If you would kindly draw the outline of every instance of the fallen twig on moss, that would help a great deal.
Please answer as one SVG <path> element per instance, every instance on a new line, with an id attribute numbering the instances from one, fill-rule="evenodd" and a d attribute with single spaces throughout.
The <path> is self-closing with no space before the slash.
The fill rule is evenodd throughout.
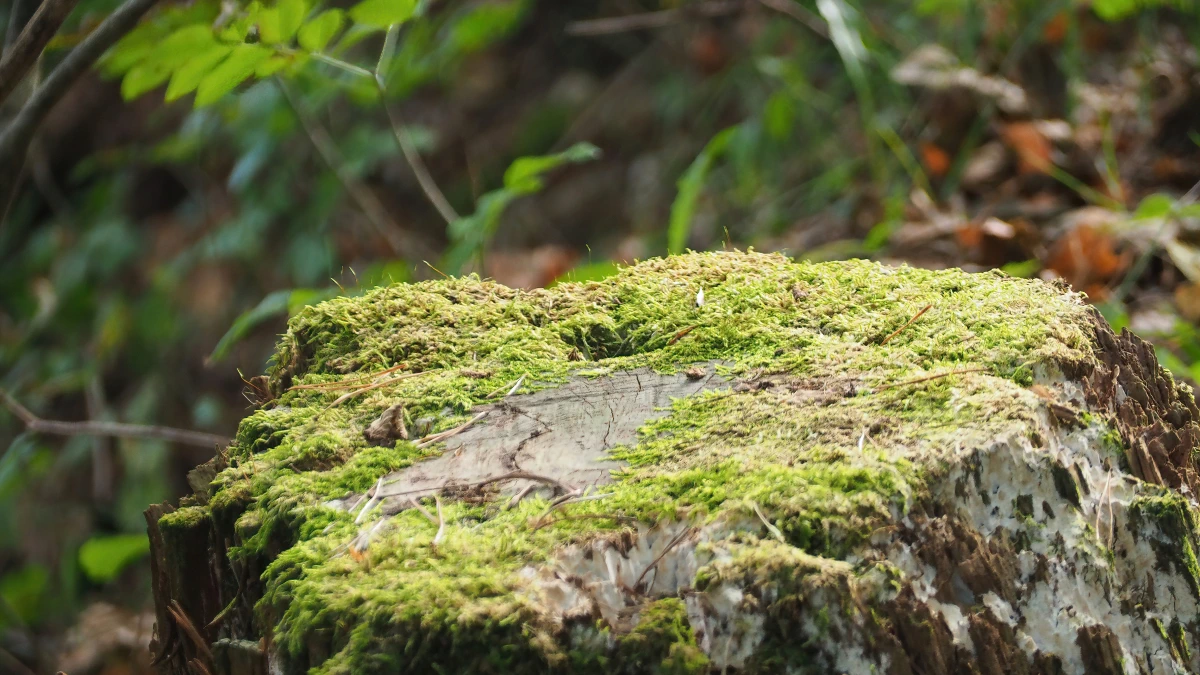
<path id="1" fill-rule="evenodd" d="M 439 521 L 423 506 L 415 498 L 411 497 L 409 499 L 410 504 L 429 520 L 433 525 L 438 525 Z"/>
<path id="2" fill-rule="evenodd" d="M 880 343 L 881 346 L 886 344 L 914 323 L 924 314 L 934 306 L 930 303 L 922 309 L 907 322 L 896 330 L 883 339 Z"/>
<path id="3" fill-rule="evenodd" d="M 342 395 L 327 407 L 327 409 L 336 407 L 347 400 L 363 393 L 377 389 L 394 383 L 402 380 L 426 374 L 430 371 L 415 373 L 406 373 L 381 381 L 373 383 Z"/>
<path id="4" fill-rule="evenodd" d="M 480 419 L 486 416 L 488 412 L 483 412 L 478 414 L 466 423 L 452 429 L 430 435 L 423 438 L 416 443 L 416 447 L 419 448 L 444 440 L 460 433 L 467 429 Z"/>

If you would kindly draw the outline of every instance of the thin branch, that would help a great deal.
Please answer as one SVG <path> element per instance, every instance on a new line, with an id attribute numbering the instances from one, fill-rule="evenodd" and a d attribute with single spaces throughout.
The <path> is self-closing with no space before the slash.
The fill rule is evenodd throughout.
<path id="1" fill-rule="evenodd" d="M 386 88 L 376 80 L 381 98 L 380 102 L 387 116 L 394 135 L 423 192 L 448 225 L 461 218 L 449 202 L 432 177 L 405 127 L 403 120 L 386 102 Z"/>
<path id="2" fill-rule="evenodd" d="M 145 13 L 156 4 L 159 0 L 126 0 L 61 61 L 29 99 L 0 135 L 0 204 L 5 204 L 7 195 L 15 192 L 17 178 L 22 169 L 25 153 L 35 132 L 45 117 L 78 78 L 110 47 L 133 28 Z"/>
<path id="3" fill-rule="evenodd" d="M 438 525 L 439 521 L 423 506 L 413 497 L 409 497 L 410 504 L 429 520 L 433 525 Z"/>
<path id="4" fill-rule="evenodd" d="M 547 484 L 565 493 L 571 491 L 570 488 L 559 481 L 553 478 L 519 470 L 515 470 L 502 475 L 496 476 L 468 485 L 469 488 L 474 489 L 488 485 L 492 483 L 508 480 L 522 479 Z M 456 488 L 460 486 L 452 484 L 448 484 L 442 489 L 449 488 Z"/>
<path id="5" fill-rule="evenodd" d="M 569 23 L 565 29 L 566 34 L 574 36 L 597 36 L 661 28 L 692 17 L 716 17 L 739 12 L 748 4 L 743 0 L 705 2 L 692 6 L 614 17 L 585 20 Z"/>
<path id="6" fill-rule="evenodd" d="M 634 589 L 638 588 L 645 576 L 650 570 L 655 568 L 657 565 L 665 556 L 669 552 L 685 538 L 697 529 L 693 527 L 689 527 L 680 532 L 648 566 L 644 569 L 635 582 L 633 586 Z"/>
<path id="7" fill-rule="evenodd" d="M 76 5 L 79 0 L 45 0 L 30 19 L 12 45 L 6 49 L 3 57 L 0 61 L 0 105 L 4 102 L 24 78 L 47 44 Z"/>
<path id="8" fill-rule="evenodd" d="M 395 255 L 403 255 L 407 252 L 419 256 L 430 255 L 432 249 L 407 232 L 394 221 L 376 195 L 347 168 L 347 162 L 326 130 L 305 111 L 290 89 L 281 78 L 276 77 L 275 81 L 312 144 L 329 170 L 333 172 L 345 191 L 355 202 L 379 235 L 384 238 Z"/>
<path id="9" fill-rule="evenodd" d="M 18 675 L 36 675 L 34 671 L 29 668 L 12 654 L 0 646 L 0 664 L 7 664 L 7 668 L 12 669 L 8 671 Z"/>
<path id="10" fill-rule="evenodd" d="M 4 390 L 0 388 L 0 403 L 22 421 L 29 432 L 63 436 L 101 436 L 119 438 L 151 439 L 211 449 L 215 447 L 228 445 L 231 439 L 216 434 L 158 426 L 152 426 L 100 421 L 58 421 L 42 419 L 23 406 Z"/>
<path id="11" fill-rule="evenodd" d="M 406 373 L 370 384 L 354 390 L 341 396 L 328 406 L 329 409 L 336 407 L 347 400 L 363 393 L 377 389 L 394 383 L 402 380 L 426 374 L 433 371 L 424 371 L 415 373 Z"/>
<path id="12" fill-rule="evenodd" d="M 924 314 L 934 306 L 930 304 L 922 309 L 907 322 L 896 330 L 883 339 L 880 343 L 881 346 L 886 344 L 914 323 Z"/>
<path id="13" fill-rule="evenodd" d="M 793 0 L 759 0 L 761 5 L 775 11 L 789 16 L 824 38 L 829 38 L 828 28 L 824 20 Z"/>
<path id="14" fill-rule="evenodd" d="M 481 412 L 465 423 L 455 428 L 427 436 L 419 440 L 415 445 L 418 449 L 444 440 L 460 433 L 466 430 L 476 422 L 487 415 L 487 412 Z"/>

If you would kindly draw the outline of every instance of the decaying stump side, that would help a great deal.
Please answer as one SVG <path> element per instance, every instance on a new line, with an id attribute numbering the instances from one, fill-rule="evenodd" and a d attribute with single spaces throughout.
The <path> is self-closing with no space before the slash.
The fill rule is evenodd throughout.
<path id="1" fill-rule="evenodd" d="M 1173 382 L 1144 341 L 1114 332 L 1075 295 L 1053 285 L 990 274 L 888 268 L 865 262 L 797 264 L 779 256 L 722 252 L 642 262 L 603 282 L 519 292 L 473 278 L 397 286 L 312 307 L 293 319 L 274 362 L 261 408 L 244 420 L 230 451 L 192 473 L 193 497 L 148 510 L 158 622 L 153 650 L 164 673 L 868 673 L 1200 673 L 1200 573 L 1195 464 L 1200 415 L 1190 390 Z"/>

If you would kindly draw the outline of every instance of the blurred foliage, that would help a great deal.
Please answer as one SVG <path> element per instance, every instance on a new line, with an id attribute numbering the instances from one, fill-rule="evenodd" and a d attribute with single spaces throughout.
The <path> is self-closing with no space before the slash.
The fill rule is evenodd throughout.
<path id="1" fill-rule="evenodd" d="M 727 245 L 782 249 L 809 260 L 861 256 L 1064 278 L 1091 294 L 1111 322 L 1155 335 L 1162 360 L 1183 377 L 1200 378 L 1200 335 L 1185 302 L 1200 282 L 1196 207 L 1176 196 L 1200 175 L 1151 163 L 1164 121 L 1152 114 L 1170 74 L 1166 31 L 1182 32 L 1194 53 L 1200 34 L 1193 3 L 1126 0 L 917 1 L 783 0 L 747 4 L 740 14 L 700 17 L 690 12 L 705 0 L 559 3 L 548 0 L 367 0 L 352 2 L 165 2 L 105 56 L 99 68 L 106 82 L 92 81 L 33 149 L 24 191 L 0 225 L 0 385 L 45 417 L 173 425 L 231 434 L 247 407 L 238 372 L 259 373 L 286 316 L 315 301 L 442 273 L 479 272 L 523 286 L 603 278 L 632 257 Z M 137 606 L 148 598 L 143 507 L 181 494 L 186 470 L 207 457 L 152 441 L 33 438 L 0 411 L 0 647 L 8 634 L 62 631 L 86 601 L 103 592 Z M 117 2 L 84 0 L 45 58 L 48 68 Z M 676 10 L 668 26 L 588 35 L 578 21 Z M 397 143 L 409 139 L 455 214 L 440 213 Z M 944 54 L 921 86 L 900 82 L 896 72 L 932 44 Z M 1133 102 L 1123 128 L 1110 110 L 1091 119 L 1091 93 L 1117 87 L 1112 100 Z M 1029 107 L 1015 114 L 991 93 L 1008 85 L 1021 90 Z M 998 146 L 1002 168 L 976 186 L 977 170 Z M 1067 140 L 1044 121 L 1074 120 L 1070 133 L 1096 141 Z M 947 93 L 927 84 L 948 72 L 964 87 Z M 1134 300 L 1153 300 L 1156 314 L 1138 311 Z M 127 105 L 103 98 L 118 88 Z M 1185 136 L 1183 158 L 1200 136 Z M 1082 226 L 1060 214 L 1086 214 Z"/>

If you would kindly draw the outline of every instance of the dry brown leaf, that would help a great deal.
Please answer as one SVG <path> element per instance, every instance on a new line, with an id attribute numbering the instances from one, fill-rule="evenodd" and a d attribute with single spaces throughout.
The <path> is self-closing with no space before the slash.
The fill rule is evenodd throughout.
<path id="1" fill-rule="evenodd" d="M 930 176 L 936 178 L 940 178 L 946 175 L 951 165 L 952 161 L 948 153 L 937 145 L 928 141 L 920 143 L 920 151 L 922 162 Z"/>
<path id="2" fill-rule="evenodd" d="M 1070 23 L 1067 11 L 1060 11 L 1054 16 L 1043 26 L 1042 33 L 1043 40 L 1048 44 L 1055 45 L 1061 44 L 1066 37 Z"/>
<path id="3" fill-rule="evenodd" d="M 1069 231 L 1055 243 L 1045 267 L 1070 283 L 1075 289 L 1084 291 L 1094 299 L 1101 299 L 1107 295 L 1106 285 L 1113 280 L 1128 267 L 1130 260 L 1129 253 L 1118 253 L 1113 238 L 1109 235 L 1084 223 Z"/>
<path id="4" fill-rule="evenodd" d="M 1194 322 L 1200 322 L 1200 284 L 1192 283 L 1183 283 L 1176 287 L 1174 291 L 1174 298 L 1175 304 L 1180 314 L 1189 321 Z"/>
<path id="5" fill-rule="evenodd" d="M 1007 146 L 1014 151 L 1018 157 L 1020 173 L 1046 173 L 1052 166 L 1051 159 L 1052 145 L 1037 124 L 1033 122 L 1022 121 L 1005 124 L 1001 130 L 1001 137 Z"/>

